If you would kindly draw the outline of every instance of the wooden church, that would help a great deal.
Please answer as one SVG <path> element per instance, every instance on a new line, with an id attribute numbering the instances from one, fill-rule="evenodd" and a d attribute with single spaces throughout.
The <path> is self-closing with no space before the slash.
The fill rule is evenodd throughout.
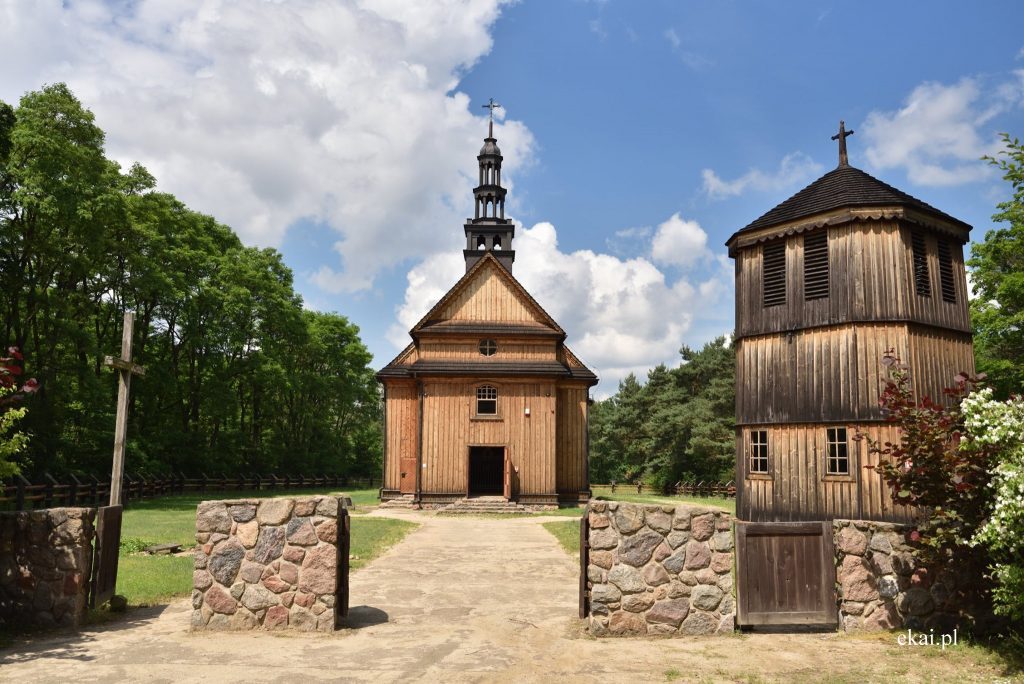
<path id="1" fill-rule="evenodd" d="M 586 501 L 589 497 L 587 425 L 590 388 L 598 379 L 564 344 L 566 334 L 512 275 L 514 224 L 504 214 L 506 189 L 501 185 L 502 156 L 491 123 L 479 157 L 479 182 L 474 191 L 474 217 L 464 225 L 466 273 L 410 331 L 412 342 L 376 375 L 384 388 L 385 432 L 383 501 L 402 498 L 420 505 L 439 505 L 470 497 L 500 497 L 519 504 L 554 505 L 561 501 Z"/>
<path id="2" fill-rule="evenodd" d="M 736 410 L 737 516 L 745 521 L 805 521 L 841 518 L 901 521 L 908 518 L 910 512 L 894 505 L 879 476 L 865 467 L 874 463 L 865 442 L 853 439 L 860 432 L 882 442 L 897 440 L 896 428 L 885 421 L 878 401 L 887 375 L 882 356 L 890 349 L 909 367 L 917 396 L 938 399 L 960 371 L 974 372 L 963 247 L 969 238 L 969 225 L 849 165 L 846 148 L 847 130 L 839 123 L 839 166 L 732 235 L 726 244 L 735 264 L 736 315 Z"/>

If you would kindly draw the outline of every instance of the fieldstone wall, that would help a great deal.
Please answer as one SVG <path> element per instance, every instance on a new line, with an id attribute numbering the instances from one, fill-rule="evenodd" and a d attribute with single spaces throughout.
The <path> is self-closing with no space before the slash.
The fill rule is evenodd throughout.
<path id="1" fill-rule="evenodd" d="M 597 636 L 618 635 L 700 635 L 734 631 L 735 603 L 733 593 L 734 546 L 731 515 L 725 512 L 685 505 L 671 506 L 648 505 L 618 502 L 590 502 L 586 514 L 590 525 L 587 576 L 590 595 L 588 622 L 590 631 Z"/>
<path id="2" fill-rule="evenodd" d="M 913 547 L 907 540 L 908 527 L 900 524 L 852 520 L 834 520 L 833 530 L 836 559 L 840 626 L 847 631 L 897 629 L 934 630 L 943 633 L 950 632 L 956 623 L 956 606 L 952 605 L 954 580 L 947 574 L 937 577 L 927 568 L 918 565 L 912 553 Z"/>
<path id="3" fill-rule="evenodd" d="M 0 513 L 0 626 L 34 625 L 43 627 L 66 626 L 77 627 L 86 614 L 88 588 L 92 564 L 95 508 L 56 508 L 43 510 Z"/>
<path id="4" fill-rule="evenodd" d="M 201 502 L 197 507 L 192 629 L 293 629 L 305 631 L 333 631 L 336 627 L 335 606 L 338 583 L 339 546 L 337 542 L 339 510 L 344 508 L 344 498 L 318 496 L 305 498 L 251 499 Z"/>

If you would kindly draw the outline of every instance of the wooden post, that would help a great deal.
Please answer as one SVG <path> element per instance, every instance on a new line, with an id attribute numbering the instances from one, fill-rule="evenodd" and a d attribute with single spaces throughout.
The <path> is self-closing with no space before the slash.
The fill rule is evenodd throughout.
<path id="1" fill-rule="evenodd" d="M 119 378 L 112 474 L 109 502 L 111 506 L 121 505 L 122 483 L 124 471 L 124 457 L 131 378 L 132 374 L 145 375 L 145 369 L 141 366 L 132 363 L 132 353 L 134 318 L 134 312 L 125 312 L 122 339 L 121 356 L 117 358 L 109 356 L 105 358 L 105 365 L 112 367 L 118 372 Z"/>

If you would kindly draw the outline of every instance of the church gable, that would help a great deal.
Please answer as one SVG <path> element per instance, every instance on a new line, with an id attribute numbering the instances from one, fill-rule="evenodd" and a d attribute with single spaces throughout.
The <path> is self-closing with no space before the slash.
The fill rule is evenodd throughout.
<path id="1" fill-rule="evenodd" d="M 560 333 L 564 333 L 557 324 L 514 278 L 493 256 L 487 254 L 453 287 L 413 329 L 413 335 L 427 327 L 449 324 L 468 323 L 491 323 L 548 329 Z"/>

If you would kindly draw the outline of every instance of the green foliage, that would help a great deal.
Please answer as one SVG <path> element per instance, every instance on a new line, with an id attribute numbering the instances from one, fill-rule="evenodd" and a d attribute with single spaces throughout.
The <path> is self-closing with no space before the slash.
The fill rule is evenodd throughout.
<path id="1" fill-rule="evenodd" d="M 732 345 L 719 337 L 697 351 L 684 346 L 680 351 L 683 363 L 673 370 L 660 365 L 649 372 L 646 384 L 641 385 L 632 373 L 621 382 L 617 394 L 594 405 L 590 419 L 591 441 L 591 480 L 598 483 L 643 481 L 659 488 L 672 485 L 681 480 L 729 480 L 733 478 L 734 454 L 735 389 L 734 385 L 735 355 Z"/>
<path id="2" fill-rule="evenodd" d="M 137 553 L 139 553 L 155 543 L 138 537 L 121 537 L 119 552 L 123 555 Z"/>
<path id="3" fill-rule="evenodd" d="M 973 541 L 984 546 L 990 553 L 992 576 L 995 582 L 993 597 L 996 612 L 1024 622 L 1024 400 L 1019 397 L 1003 402 L 994 400 L 992 389 L 986 388 L 965 398 L 961 405 L 964 416 L 965 438 L 961 444 L 961 450 L 993 449 L 995 466 L 989 494 L 994 497 L 990 514 Z"/>
<path id="4" fill-rule="evenodd" d="M 15 430 L 16 424 L 25 417 L 27 410 L 23 407 L 4 409 L 0 406 L 0 478 L 5 478 L 17 473 L 18 469 L 13 460 L 16 455 L 23 451 L 28 442 L 28 437 L 23 433 Z M 16 392 L 13 388 L 0 386 L 0 401 Z"/>
<path id="5" fill-rule="evenodd" d="M 983 242 L 974 244 L 968 265 L 972 268 L 971 275 L 977 297 L 971 301 L 971 316 L 974 329 L 974 341 L 978 370 L 986 373 L 998 396 L 1004 398 L 1013 393 L 1024 393 L 1024 147 L 1019 140 L 1003 133 L 1005 148 L 997 158 L 987 159 L 1004 172 L 1004 179 L 1011 184 L 1013 191 L 1012 199 L 998 205 L 1000 211 L 991 217 L 997 222 L 1006 222 L 1009 226 L 988 231 Z"/>
<path id="6" fill-rule="evenodd" d="M 41 389 L 28 402 L 24 427 L 35 436 L 16 461 L 30 473 L 69 471 L 100 475 L 109 472 L 117 377 L 103 367 L 103 356 L 119 352 L 123 311 L 136 311 L 134 360 L 146 366 L 147 375 L 133 382 L 128 432 L 127 470 L 205 472 L 335 472 L 360 476 L 378 472 L 382 452 L 377 388 L 358 329 L 339 314 L 304 311 L 289 270 L 275 250 L 245 247 L 229 228 L 155 189 L 155 179 L 138 164 L 125 171 L 104 156 L 102 131 L 66 86 L 59 83 L 25 95 L 16 109 L 0 102 L 0 288 L 6 295 L 0 307 L 0 341 L 22 347 L 26 371 L 39 378 Z"/>
<path id="7" fill-rule="evenodd" d="M 917 507 L 918 515 L 912 539 L 920 544 L 919 555 L 932 566 L 954 565 L 965 569 L 968 575 L 980 576 L 985 559 L 970 542 L 983 523 L 991 507 L 990 470 L 992 450 L 981 445 L 961 449 L 964 430 L 964 421 L 959 402 L 967 395 L 969 379 L 960 375 L 956 390 L 947 390 L 949 401 L 940 405 L 927 397 L 919 402 L 915 398 L 909 370 L 890 353 L 883 358 L 890 371 L 879 401 L 888 419 L 900 428 L 900 442 L 881 444 L 868 440 L 869 451 L 878 455 L 878 465 L 873 467 L 889 488 L 895 503 Z"/>

